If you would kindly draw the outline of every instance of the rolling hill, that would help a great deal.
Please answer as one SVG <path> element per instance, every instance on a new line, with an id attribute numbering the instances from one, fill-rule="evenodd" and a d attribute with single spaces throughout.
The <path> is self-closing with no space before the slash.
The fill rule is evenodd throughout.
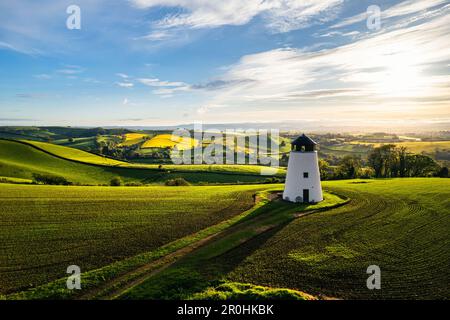
<path id="1" fill-rule="evenodd" d="M 34 174 L 51 174 L 61 176 L 76 184 L 86 184 L 90 185 L 107 184 L 116 176 L 121 177 L 125 183 L 140 182 L 147 184 L 152 183 L 162 183 L 166 180 L 181 177 L 192 183 L 227 183 L 264 181 L 268 176 L 261 176 L 262 167 L 249 165 L 236 166 L 232 165 L 166 165 L 162 166 L 156 165 L 144 165 L 132 164 L 103 157 L 76 149 L 41 142 L 29 141 L 12 141 L 0 139 L 0 176 L 28 179 L 32 179 Z M 280 169 L 280 174 L 284 173 L 284 169 Z"/>

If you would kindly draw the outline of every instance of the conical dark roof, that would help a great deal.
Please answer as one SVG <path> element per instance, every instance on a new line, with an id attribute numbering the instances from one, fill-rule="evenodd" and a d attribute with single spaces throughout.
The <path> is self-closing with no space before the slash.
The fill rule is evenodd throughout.
<path id="1" fill-rule="evenodd" d="M 302 134 L 302 135 L 295 139 L 292 143 L 293 146 L 301 147 L 302 146 L 314 146 L 318 144 L 310 138 L 304 134 Z"/>

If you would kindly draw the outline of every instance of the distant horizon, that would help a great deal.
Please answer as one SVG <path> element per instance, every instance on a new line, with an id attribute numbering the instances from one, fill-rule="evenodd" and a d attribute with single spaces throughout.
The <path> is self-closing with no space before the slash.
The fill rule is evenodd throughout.
<path id="1" fill-rule="evenodd" d="M 48 124 L 40 125 L 24 125 L 4 124 L 0 123 L 0 128 L 29 127 L 46 127 L 79 128 L 127 129 L 130 130 L 173 130 L 180 128 L 192 129 L 194 124 L 201 125 L 205 130 L 216 129 L 220 130 L 233 129 L 277 129 L 281 131 L 304 131 L 310 133 L 347 133 L 351 134 L 360 133 L 377 133 L 408 134 L 418 134 L 450 131 L 450 122 L 437 122 L 419 125 L 415 124 L 407 124 L 402 126 L 398 124 L 394 126 L 386 124 L 383 126 L 377 125 L 371 126 L 351 124 L 343 125 L 336 125 L 330 124 L 327 126 L 319 125 L 314 121 L 302 121 L 288 120 L 283 122 L 255 121 L 256 122 L 204 123 L 200 122 L 186 123 L 181 123 L 170 125 L 158 125 L 154 124 L 142 125 L 120 125 L 108 124 L 95 126 L 91 125 L 75 125 L 77 124 L 67 125 Z"/>

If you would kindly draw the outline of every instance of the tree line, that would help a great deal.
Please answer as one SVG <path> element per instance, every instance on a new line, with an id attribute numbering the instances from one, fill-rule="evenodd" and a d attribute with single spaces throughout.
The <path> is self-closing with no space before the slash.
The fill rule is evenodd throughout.
<path id="1" fill-rule="evenodd" d="M 392 144 L 387 144 L 373 149 L 368 155 L 367 160 L 363 160 L 357 156 L 346 156 L 340 159 L 337 166 L 332 166 L 325 160 L 319 160 L 319 166 L 322 180 L 342 179 L 365 178 L 419 177 L 449 177 L 448 168 L 444 166 L 442 167 L 430 157 L 426 155 L 409 153 L 405 147 L 397 147 Z"/>

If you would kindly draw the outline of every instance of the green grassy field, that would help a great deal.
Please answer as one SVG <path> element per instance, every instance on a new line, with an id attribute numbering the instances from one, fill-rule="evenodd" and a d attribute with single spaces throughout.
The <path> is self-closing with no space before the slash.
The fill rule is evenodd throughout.
<path id="1" fill-rule="evenodd" d="M 74 183 L 95 185 L 102 184 L 109 184 L 112 178 L 119 176 L 126 182 L 141 182 L 146 184 L 157 183 L 162 183 L 166 180 L 181 177 L 192 183 L 204 182 L 209 183 L 228 183 L 262 181 L 268 177 L 259 175 L 261 171 L 261 166 L 245 166 L 219 165 L 215 166 L 201 165 L 182 166 L 170 165 L 165 165 L 160 170 L 158 165 L 133 165 L 123 162 L 112 160 L 79 150 L 45 143 L 38 143 L 40 148 L 47 152 L 44 152 L 30 145 L 12 141 L 0 140 L 0 176 L 27 179 L 32 179 L 34 173 L 45 174 L 52 174 L 62 176 Z M 122 165 L 105 165 L 119 162 Z M 61 158 L 67 158 L 76 161 L 69 161 Z M 280 172 L 285 171 L 280 168 Z M 52 156 L 53 153 L 58 157 Z"/>
<path id="2" fill-rule="evenodd" d="M 34 146 L 51 154 L 56 155 L 63 158 L 92 164 L 110 166 L 122 166 L 128 163 L 121 161 L 104 157 L 74 148 L 58 145 L 43 142 L 33 141 L 25 141 L 25 142 Z"/>
<path id="3" fill-rule="evenodd" d="M 425 153 L 429 154 L 434 153 L 438 150 L 450 150 L 450 141 L 408 141 L 402 142 L 382 143 L 378 143 L 360 142 L 356 141 L 355 143 L 370 145 L 377 147 L 388 144 L 394 144 L 398 147 L 405 147 L 410 152 L 418 154 Z"/>
<path id="4" fill-rule="evenodd" d="M 94 270 L 86 275 L 92 285 L 110 279 L 144 261 L 162 257 L 215 231 L 224 230 L 223 234 L 183 257 L 178 263 L 113 297 L 129 299 L 242 297 L 247 294 L 254 298 L 275 295 L 307 297 L 298 292 L 342 298 L 371 299 L 407 299 L 450 298 L 450 280 L 447 269 L 450 264 L 450 180 L 434 178 L 410 178 L 404 179 L 327 181 L 322 184 L 330 193 L 325 193 L 325 201 L 312 206 L 298 205 L 279 201 L 265 202 L 236 226 L 228 221 L 253 205 L 252 194 L 275 187 L 270 185 L 205 187 L 67 187 L 5 184 L 10 183 L 30 183 L 35 173 L 62 176 L 74 183 L 95 185 L 108 183 L 118 175 L 126 182 L 162 183 L 168 179 L 182 177 L 193 183 L 203 182 L 216 183 L 257 182 L 265 179 L 259 166 L 207 165 L 139 165 L 108 159 L 75 149 L 32 141 L 34 146 L 0 139 L 0 222 L 0 294 L 51 283 L 47 289 L 38 290 L 34 297 L 69 297 L 56 290 L 65 282 L 51 282 L 66 276 L 65 269 L 70 264 L 82 264 L 82 270 Z M 382 291 L 366 289 L 367 265 L 378 264 L 382 271 Z M 303 216 L 298 215 L 317 209 L 314 214 Z M 347 198 L 350 202 L 338 208 L 330 208 L 344 203 Z"/>
<path id="5" fill-rule="evenodd" d="M 95 144 L 96 138 L 95 136 L 93 137 L 79 138 L 75 138 L 71 139 L 74 141 L 69 141 L 69 139 L 63 139 L 52 141 L 53 144 L 79 149 L 84 150 L 90 150 L 95 148 Z"/>
<path id="6" fill-rule="evenodd" d="M 344 205 L 348 200 L 329 193 L 324 193 L 324 201 L 316 204 L 296 204 L 279 200 L 271 201 L 266 200 L 263 204 L 238 224 L 231 226 L 215 239 L 182 259 L 177 263 L 139 284 L 112 296 L 113 298 L 128 299 L 192 299 L 196 298 L 209 299 L 217 299 L 217 291 L 221 291 L 222 284 L 231 289 L 236 284 L 230 283 L 224 276 L 237 265 L 235 264 L 243 257 L 232 254 L 236 249 L 255 241 L 260 245 L 264 242 L 264 238 L 273 234 L 297 218 L 299 214 L 307 214 L 316 211 L 326 210 L 336 206 Z M 247 292 L 255 299 L 258 295 L 251 295 L 252 288 L 243 280 L 237 287 L 247 287 L 251 292 Z M 226 294 L 236 297 L 243 294 L 240 289 L 232 290 Z M 275 189 L 270 189 L 266 191 L 281 191 L 281 186 Z M 286 293 L 286 289 L 276 288 L 275 291 L 281 290 Z M 245 254 L 251 254 L 247 250 Z M 295 294 L 289 298 L 295 298 Z M 216 286 L 218 281 L 220 285 Z"/>
<path id="7" fill-rule="evenodd" d="M 232 280 L 298 289 L 314 294 L 321 294 L 343 298 L 360 298 L 367 299 L 378 298 L 415 299 L 450 298 L 450 279 L 447 272 L 450 261 L 450 179 L 397 179 L 372 181 L 365 183 L 355 183 L 351 181 L 325 182 L 324 186 L 352 199 L 350 204 L 340 208 L 298 219 L 277 233 L 244 259 L 227 277 Z M 370 290 L 366 289 L 367 267 L 373 264 L 380 266 L 382 274 L 382 290 Z"/>
<path id="8" fill-rule="evenodd" d="M 238 229 L 190 254 L 178 263 L 123 293 L 119 298 L 132 299 L 162 298 L 172 299 L 208 296 L 208 292 L 215 292 L 214 285 L 218 280 L 228 283 L 247 283 L 277 288 L 295 289 L 315 295 L 351 299 L 441 299 L 450 297 L 448 270 L 450 263 L 449 240 L 450 224 L 450 179 L 394 179 L 393 180 L 335 181 L 323 183 L 326 188 L 351 199 L 350 203 L 337 208 L 278 223 L 272 220 L 272 227 L 261 233 L 250 234 L 261 228 L 260 223 L 254 224 L 252 230 Z M 379 265 L 382 273 L 382 290 L 368 290 L 366 286 L 366 269 L 371 264 Z M 289 210 L 284 203 L 274 203 L 265 209 L 264 216 L 280 219 Z"/>
<path id="9" fill-rule="evenodd" d="M 73 187 L 0 184 L 0 240 L 2 244 L 0 252 L 0 293 L 7 293 L 46 283 L 65 276 L 66 267 L 72 264 L 78 265 L 85 271 L 103 266 L 141 253 L 150 251 L 183 237 L 228 219 L 244 211 L 253 205 L 252 194 L 269 186 L 175 187 L 140 187 Z"/>
<path id="10" fill-rule="evenodd" d="M 347 143 L 349 144 L 343 144 L 330 146 L 320 145 L 319 153 L 328 156 L 344 157 L 349 155 L 354 156 L 359 156 L 363 158 L 366 158 L 371 149 L 370 145 L 357 144 L 353 144 Z"/>

